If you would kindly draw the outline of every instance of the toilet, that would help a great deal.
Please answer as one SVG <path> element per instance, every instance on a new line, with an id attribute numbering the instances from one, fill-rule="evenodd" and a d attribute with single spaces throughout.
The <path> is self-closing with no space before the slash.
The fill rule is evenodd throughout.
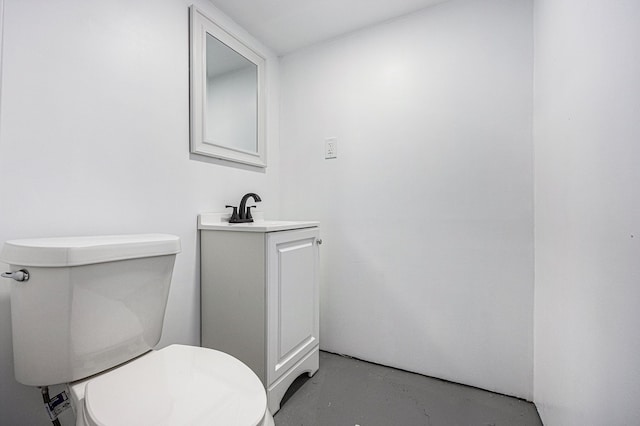
<path id="1" fill-rule="evenodd" d="M 250 368 L 230 355 L 211 349 L 181 345 L 172 345 L 153 351 L 160 339 L 175 258 L 180 251 L 180 240 L 176 236 L 164 234 L 129 235 L 14 240 L 5 242 L 0 257 L 1 261 L 10 265 L 11 272 L 2 275 L 14 278 L 11 285 L 11 305 L 15 378 L 25 385 L 42 387 L 57 384 L 67 384 L 67 391 L 76 416 L 76 425 L 172 425 L 274 426 L 273 418 L 267 407 L 266 392 L 260 380 Z"/>

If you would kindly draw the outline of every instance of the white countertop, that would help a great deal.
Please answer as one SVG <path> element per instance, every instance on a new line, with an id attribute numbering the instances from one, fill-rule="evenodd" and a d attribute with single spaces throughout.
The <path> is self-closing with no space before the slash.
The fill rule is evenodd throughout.
<path id="1" fill-rule="evenodd" d="M 287 221 L 265 220 L 263 212 L 251 212 L 255 222 L 247 223 L 229 223 L 230 214 L 223 212 L 203 213 L 198 215 L 198 230 L 215 230 L 249 232 L 271 232 L 307 228 L 320 226 L 318 221 Z"/>

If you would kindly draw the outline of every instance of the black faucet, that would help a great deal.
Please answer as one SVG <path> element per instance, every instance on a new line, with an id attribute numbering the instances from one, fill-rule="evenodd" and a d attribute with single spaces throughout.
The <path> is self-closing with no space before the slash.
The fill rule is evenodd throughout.
<path id="1" fill-rule="evenodd" d="M 249 198 L 253 198 L 255 202 L 260 202 L 261 200 L 260 196 L 254 193 L 247 193 L 242 197 L 239 208 L 239 213 L 236 207 L 232 206 L 225 206 L 233 208 L 233 213 L 229 221 L 231 223 L 246 223 L 253 222 L 253 218 L 250 209 L 256 206 L 245 206 Z"/>

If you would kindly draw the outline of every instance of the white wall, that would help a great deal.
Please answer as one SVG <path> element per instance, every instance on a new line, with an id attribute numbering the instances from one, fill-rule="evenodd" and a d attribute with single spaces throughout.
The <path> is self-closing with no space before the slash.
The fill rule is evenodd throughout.
<path id="1" fill-rule="evenodd" d="M 182 238 L 182 252 L 177 259 L 161 346 L 176 342 L 199 344 L 199 292 L 196 217 L 199 212 L 224 210 L 224 204 L 237 203 L 244 192 L 255 191 L 263 197 L 262 207 L 269 216 L 277 216 L 278 155 L 277 136 L 277 65 L 272 59 L 268 72 L 271 106 L 269 110 L 269 168 L 265 171 L 189 155 L 188 76 L 188 6 L 192 0 L 98 1 L 75 0 L 39 1 L 5 0 L 0 143 L 0 240 L 31 237 L 152 232 L 174 233 Z M 0 423 L 15 425 L 49 424 L 38 391 L 15 383 L 13 374 L 8 280 L 1 280 L 0 293 Z M 197 6 L 233 26 L 205 0 L 195 0 Z"/>
<path id="2" fill-rule="evenodd" d="M 532 399 L 533 247 L 532 139 L 532 3 L 527 0 L 454 0 L 406 17 L 288 55 L 281 59 L 281 211 L 284 218 L 319 219 L 322 223 L 321 348 L 373 361 L 525 398 Z M 338 159 L 323 160 L 324 138 L 338 137 Z"/>
<path id="3" fill-rule="evenodd" d="M 637 425 L 640 418 L 640 260 L 640 166 L 640 3 L 636 0 L 535 0 L 535 99 L 534 108 L 536 235 L 535 348 L 535 402 L 546 425 Z"/>

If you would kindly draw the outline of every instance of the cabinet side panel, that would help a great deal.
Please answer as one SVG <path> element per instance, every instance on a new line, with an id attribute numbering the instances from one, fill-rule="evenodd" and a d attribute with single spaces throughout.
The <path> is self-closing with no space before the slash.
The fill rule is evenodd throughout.
<path id="1" fill-rule="evenodd" d="M 202 346 L 219 350 L 232 355 L 248 365 L 266 385 L 265 354 L 265 252 L 264 234 L 258 233 L 219 231 L 201 231 L 201 330 Z"/>

